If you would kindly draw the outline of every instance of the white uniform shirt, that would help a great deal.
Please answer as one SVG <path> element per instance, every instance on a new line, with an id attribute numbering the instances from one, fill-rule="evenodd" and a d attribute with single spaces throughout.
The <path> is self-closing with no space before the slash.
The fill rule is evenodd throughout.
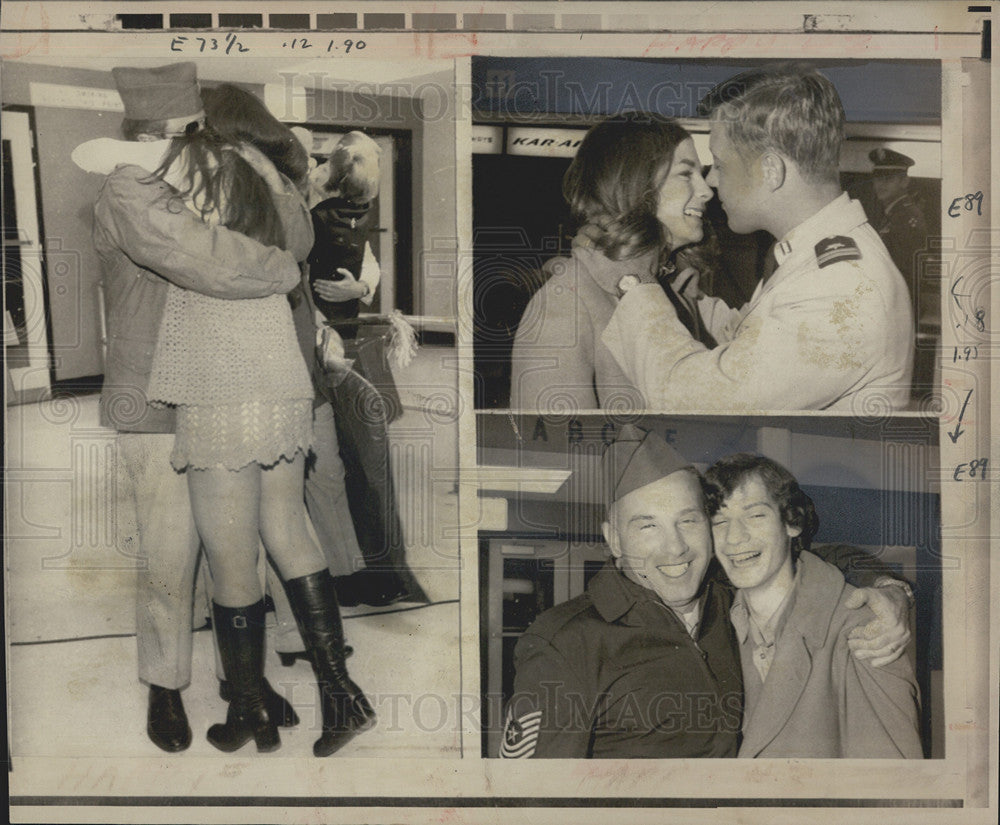
<path id="1" fill-rule="evenodd" d="M 741 310 L 733 310 L 717 298 L 703 298 L 698 304 L 705 323 L 719 344 L 710 350 L 689 335 L 659 285 L 636 285 L 624 295 L 602 338 L 628 377 L 644 395 L 648 408 L 671 410 L 825 410 L 874 415 L 905 408 L 909 398 L 914 336 L 912 312 L 907 287 L 876 231 L 868 223 L 862 206 L 844 193 L 788 233 L 775 248 L 778 267 Z"/>

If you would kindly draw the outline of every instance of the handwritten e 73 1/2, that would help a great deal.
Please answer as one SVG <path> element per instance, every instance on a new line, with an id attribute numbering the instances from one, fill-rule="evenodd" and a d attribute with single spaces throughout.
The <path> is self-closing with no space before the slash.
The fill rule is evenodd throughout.
<path id="1" fill-rule="evenodd" d="M 170 50 L 176 52 L 195 51 L 199 52 L 216 51 L 224 51 L 228 56 L 231 52 L 244 53 L 249 52 L 249 47 L 242 44 L 234 33 L 228 33 L 222 41 L 218 37 L 202 36 L 192 36 L 178 35 L 174 37 L 171 42 Z"/>

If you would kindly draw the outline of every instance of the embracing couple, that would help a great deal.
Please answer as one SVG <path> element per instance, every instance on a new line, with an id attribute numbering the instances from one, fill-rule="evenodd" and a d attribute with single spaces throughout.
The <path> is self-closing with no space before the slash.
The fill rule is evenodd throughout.
<path id="1" fill-rule="evenodd" d="M 691 135 L 674 120 L 636 111 L 611 118 L 589 130 L 563 180 L 563 193 L 580 227 L 569 257 L 546 262 L 547 282 L 528 305 L 517 331 L 512 357 L 511 408 L 540 410 L 631 409 L 746 411 L 796 409 L 883 414 L 907 406 L 913 359 L 913 319 L 906 285 L 862 207 L 842 190 L 838 172 L 846 116 L 834 85 L 819 72 L 794 64 L 740 74 L 713 89 L 699 104 L 699 113 L 710 118 L 711 170 L 706 178 Z M 733 232 L 767 231 L 776 240 L 750 302 L 737 310 L 701 292 L 698 281 L 715 274 L 704 212 L 715 188 Z"/>

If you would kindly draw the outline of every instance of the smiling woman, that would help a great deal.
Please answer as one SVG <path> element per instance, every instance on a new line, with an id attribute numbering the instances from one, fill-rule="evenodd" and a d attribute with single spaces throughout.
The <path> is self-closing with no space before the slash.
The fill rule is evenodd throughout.
<path id="1" fill-rule="evenodd" d="M 701 163 L 688 132 L 672 119 L 645 112 L 632 112 L 607 119 L 587 132 L 563 180 L 563 194 L 579 227 L 569 257 L 552 258 L 542 267 L 546 283 L 533 297 L 521 319 L 512 349 L 511 408 L 570 411 L 643 407 L 645 401 L 600 339 L 622 293 L 636 284 L 661 282 L 678 315 L 690 322 L 692 335 L 699 336 L 699 323 L 688 293 L 696 279 L 676 258 L 678 252 L 704 240 L 703 211 L 712 194 L 701 173 Z M 679 269 L 684 277 L 674 278 Z"/>
<path id="2" fill-rule="evenodd" d="M 677 249 L 688 244 L 700 242 L 704 236 L 703 224 L 704 206 L 712 198 L 712 193 L 701 173 L 701 166 L 693 141 L 689 138 L 678 146 L 666 175 L 659 188 L 656 216 L 662 227 L 664 235 L 672 248 Z"/>

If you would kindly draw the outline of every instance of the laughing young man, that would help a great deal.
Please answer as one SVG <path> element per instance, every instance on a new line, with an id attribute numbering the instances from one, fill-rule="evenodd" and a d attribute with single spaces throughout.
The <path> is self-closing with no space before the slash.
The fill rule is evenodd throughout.
<path id="1" fill-rule="evenodd" d="M 819 522 L 812 502 L 787 470 L 766 457 L 738 454 L 720 460 L 706 472 L 706 490 L 716 557 L 737 592 L 730 612 L 739 647 L 745 696 L 740 757 L 921 758 L 922 752 L 918 731 L 918 693 L 911 660 L 905 655 L 879 669 L 849 654 L 849 631 L 871 620 L 869 611 L 848 608 L 854 590 L 839 570 L 808 551 Z"/>
<path id="2" fill-rule="evenodd" d="M 764 229 L 777 240 L 773 253 L 775 268 L 761 280 L 748 304 L 734 310 L 718 299 L 702 298 L 698 304 L 702 319 L 718 345 L 711 348 L 693 338 L 656 285 L 637 285 L 623 296 L 601 339 L 629 379 L 644 396 L 647 409 L 736 411 L 798 409 L 862 412 L 902 409 L 908 404 L 913 358 L 913 318 L 907 286 L 860 204 L 841 190 L 838 165 L 846 117 L 833 83 L 818 72 L 797 66 L 746 72 L 718 86 L 701 101 L 699 111 L 710 116 L 711 171 L 706 182 L 716 188 L 731 229 L 739 234 Z"/>

